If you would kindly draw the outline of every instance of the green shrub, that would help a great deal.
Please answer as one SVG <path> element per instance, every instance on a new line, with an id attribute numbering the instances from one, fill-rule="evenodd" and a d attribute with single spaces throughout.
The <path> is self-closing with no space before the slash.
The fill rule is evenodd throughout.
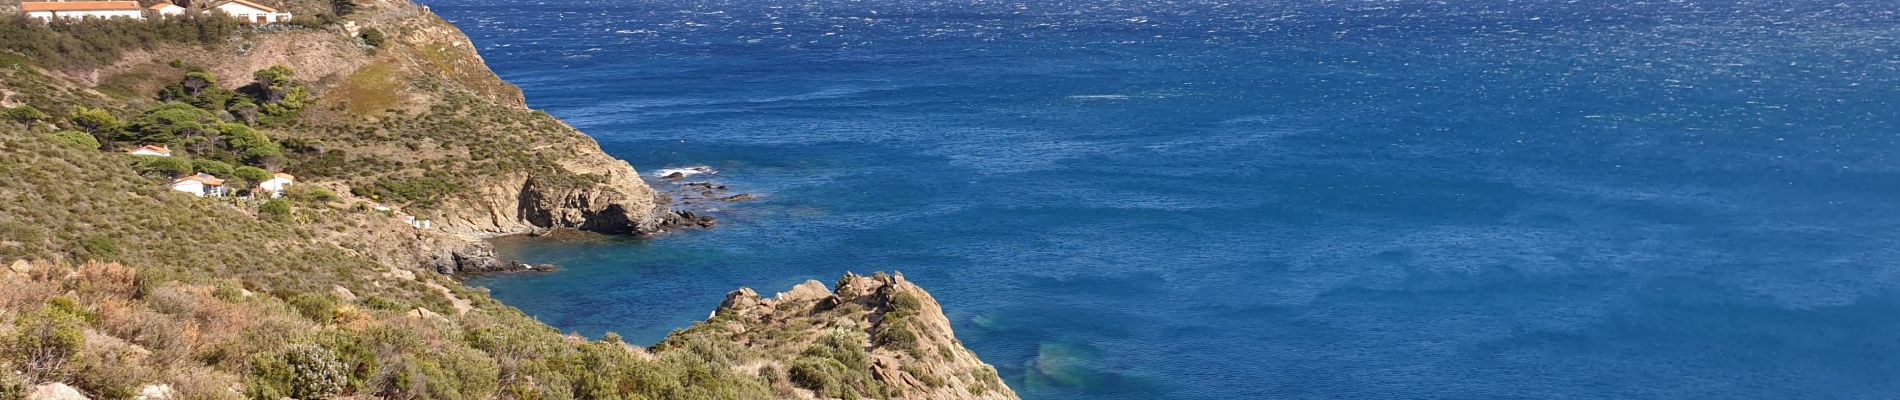
<path id="1" fill-rule="evenodd" d="M 289 298 L 288 303 L 303 316 L 317 322 L 330 322 L 334 317 L 337 307 L 336 301 L 329 296 L 313 294 L 299 294 Z"/>
<path id="2" fill-rule="evenodd" d="M 375 28 L 366 28 L 359 34 L 359 38 L 364 45 L 379 49 L 384 47 L 387 40 L 383 32 Z"/>
<path id="3" fill-rule="evenodd" d="M 245 391 L 248 398 L 260 400 L 275 400 L 285 398 L 300 400 L 322 399 L 340 392 L 349 378 L 343 364 L 334 352 L 319 346 L 307 344 L 293 344 L 277 352 L 258 355 L 252 358 Z"/>
<path id="4" fill-rule="evenodd" d="M 39 381 L 53 379 L 63 375 L 66 364 L 85 344 L 84 330 L 86 323 L 86 317 L 76 310 L 69 298 L 55 297 L 37 311 L 20 317 L 16 322 L 7 347 L 8 360 L 22 368 L 29 381 Z"/>
<path id="5" fill-rule="evenodd" d="M 281 219 L 287 217 L 291 212 L 291 206 L 289 202 L 284 199 L 278 198 L 266 201 L 258 207 L 261 214 L 273 219 Z"/>
<path id="6" fill-rule="evenodd" d="M 135 158 L 134 169 L 144 174 L 168 177 L 180 176 L 190 173 L 193 169 L 191 163 L 182 158 L 172 157 L 136 155 L 131 157 Z"/>
<path id="7" fill-rule="evenodd" d="M 865 339 L 858 333 L 842 330 L 833 330 L 824 334 L 793 362 L 788 375 L 795 385 L 812 390 L 828 397 L 856 398 L 860 395 L 876 398 L 885 397 L 887 389 L 871 375 L 869 354 L 865 349 Z"/>
<path id="8" fill-rule="evenodd" d="M 932 388 L 943 387 L 946 383 L 943 377 L 937 376 L 929 373 L 915 364 L 904 364 L 899 369 L 903 371 Z"/>
<path id="9" fill-rule="evenodd" d="M 272 174 L 264 169 L 248 166 L 242 166 L 234 169 L 233 176 L 246 181 L 251 184 L 256 184 L 271 179 Z"/>
<path id="10" fill-rule="evenodd" d="M 92 150 L 98 150 L 101 146 L 100 142 L 89 133 L 77 131 L 61 131 L 51 134 L 53 138 L 63 143 L 72 145 L 76 147 Z"/>
<path id="11" fill-rule="evenodd" d="M 108 133 L 115 132 L 121 129 L 123 124 L 116 116 L 103 109 L 96 109 L 79 106 L 74 109 L 73 114 L 69 119 L 74 127 L 94 136 L 103 136 Z"/>
<path id="12" fill-rule="evenodd" d="M 235 168 L 231 165 L 220 161 L 201 159 L 196 159 L 191 161 L 191 168 L 193 172 L 203 173 L 221 177 L 231 177 Z"/>
<path id="13" fill-rule="evenodd" d="M 51 117 L 46 113 L 30 105 L 23 105 L 6 109 L 3 114 L 5 118 L 16 122 L 29 124 L 45 120 Z"/>
<path id="14" fill-rule="evenodd" d="M 897 312 L 906 312 L 913 313 L 920 312 L 923 308 L 923 303 L 918 297 L 908 292 L 903 292 L 899 291 L 892 295 L 890 301 L 893 310 Z"/>
<path id="15" fill-rule="evenodd" d="M 873 339 L 881 345 L 904 349 L 916 349 L 920 340 L 913 325 L 913 319 L 908 315 L 900 315 L 896 313 L 888 313 L 873 335 Z"/>
<path id="16" fill-rule="evenodd" d="M 217 125 L 226 149 L 239 159 L 251 164 L 264 164 L 282 156 L 282 147 L 260 132 L 242 124 L 225 123 Z"/>
<path id="17" fill-rule="evenodd" d="M 216 117 L 205 111 L 190 104 L 175 102 L 168 102 L 148 110 L 129 125 L 127 130 L 120 135 L 121 140 L 137 143 L 169 143 L 182 138 L 198 136 L 214 136 L 208 124 L 216 121 Z"/>
<path id="18" fill-rule="evenodd" d="M 365 194 L 376 199 L 407 204 L 419 208 L 430 208 L 443 198 L 452 193 L 460 190 L 460 186 L 441 178 L 425 176 L 423 177 L 397 178 L 386 178 L 378 180 L 371 191 Z"/>
<path id="19" fill-rule="evenodd" d="M 461 400 L 484 400 L 492 398 L 497 388 L 496 374 L 500 371 L 495 361 L 478 351 L 462 348 L 452 348 L 418 353 L 399 360 L 388 369 L 394 370 L 386 380 L 377 384 L 379 388 L 376 392 L 386 398 L 454 399 Z"/>
<path id="20" fill-rule="evenodd" d="M 229 302 L 238 302 L 244 298 L 242 289 L 237 286 L 227 282 L 215 286 L 211 294 L 215 298 Z"/>
<path id="21" fill-rule="evenodd" d="M 294 71 L 286 66 L 278 65 L 254 72 L 254 82 L 240 90 L 251 96 L 260 107 L 263 115 L 258 121 L 268 125 L 293 120 L 307 105 L 314 102 L 314 98 L 305 87 L 293 78 Z"/>
<path id="22" fill-rule="evenodd" d="M 86 255 L 95 259 L 109 259 L 120 254 L 120 247 L 117 241 L 108 237 L 98 236 L 93 236 L 82 241 L 82 247 Z"/>
<path id="23" fill-rule="evenodd" d="M 364 306 L 371 309 L 389 311 L 402 311 L 410 309 L 410 307 L 397 301 L 389 299 L 385 297 L 377 295 L 371 295 L 362 299 L 361 302 Z"/>
<path id="24" fill-rule="evenodd" d="M 328 188 L 320 187 L 312 187 L 309 191 L 309 199 L 314 201 L 323 202 L 331 202 L 341 198 Z"/>
<path id="25" fill-rule="evenodd" d="M 848 385 L 844 383 L 844 376 L 851 374 L 848 368 L 836 360 L 818 357 L 803 357 L 793 362 L 789 370 L 788 376 L 792 383 L 799 387 L 811 390 L 822 396 L 842 398 L 851 395 Z"/>

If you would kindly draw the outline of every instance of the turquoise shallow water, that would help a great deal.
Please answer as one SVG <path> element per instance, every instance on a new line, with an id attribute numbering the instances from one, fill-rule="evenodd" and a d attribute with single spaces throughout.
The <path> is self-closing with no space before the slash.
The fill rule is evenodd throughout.
<path id="1" fill-rule="evenodd" d="M 1031 399 L 1437 398 L 1890 398 L 1900 390 L 1900 253 L 1895 251 L 1900 172 L 1893 161 L 1900 118 L 1900 22 L 1892 2 L 1701 1 L 1069 2 L 628 1 L 550 0 L 524 6 L 480 1 L 429 3 L 470 34 L 496 70 L 525 89 L 531 105 L 568 120 L 644 171 L 695 164 L 716 168 L 710 179 L 762 199 L 719 207 L 722 227 L 654 239 L 506 240 L 501 248 L 528 261 L 562 264 L 562 272 L 481 280 L 498 298 L 561 328 L 595 336 L 611 330 L 645 344 L 705 316 L 728 290 L 747 285 L 766 293 L 851 271 L 900 270 L 942 300 L 960 338 Z"/>

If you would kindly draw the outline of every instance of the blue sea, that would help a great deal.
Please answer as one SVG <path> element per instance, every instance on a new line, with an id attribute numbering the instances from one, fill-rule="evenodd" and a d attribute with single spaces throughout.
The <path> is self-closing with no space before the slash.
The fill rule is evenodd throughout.
<path id="1" fill-rule="evenodd" d="M 1900 120 L 1900 6 L 1894 1 L 1578 0 L 968 0 L 539 0 L 527 2 L 430 0 L 433 10 L 466 29 L 493 69 L 525 90 L 529 104 L 568 121 L 644 172 L 703 165 L 718 172 L 692 177 L 760 196 L 758 201 L 690 206 L 723 219 L 720 228 L 647 238 L 509 239 L 499 243 L 508 254 L 564 271 L 478 280 L 500 299 L 561 329 L 596 336 L 612 331 L 645 345 L 708 315 L 726 292 L 745 285 L 768 293 L 850 272 L 900 271 L 941 299 L 959 337 L 1027 399 L 1492 398 L 1649 399 L 1887 399 L 1900 397 Z"/>

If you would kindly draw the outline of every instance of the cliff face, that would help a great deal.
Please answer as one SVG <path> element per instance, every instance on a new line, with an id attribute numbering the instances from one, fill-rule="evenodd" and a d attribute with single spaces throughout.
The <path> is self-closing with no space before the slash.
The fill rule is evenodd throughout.
<path id="1" fill-rule="evenodd" d="M 763 353 L 779 356 L 761 367 L 784 372 L 800 398 L 883 397 L 914 399 L 1014 399 L 1017 395 L 1000 380 L 994 368 L 986 364 L 957 340 L 936 299 L 900 275 L 877 274 L 870 276 L 847 275 L 829 289 L 819 281 L 808 281 L 767 299 L 747 287 L 730 293 L 711 319 L 675 335 L 709 337 L 741 343 Z M 830 346 L 840 341 L 848 343 L 842 350 Z"/>

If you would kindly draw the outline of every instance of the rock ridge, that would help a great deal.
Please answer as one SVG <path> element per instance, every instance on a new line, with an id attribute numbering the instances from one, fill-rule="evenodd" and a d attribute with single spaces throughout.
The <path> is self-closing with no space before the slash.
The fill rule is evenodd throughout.
<path id="1" fill-rule="evenodd" d="M 934 297 L 899 274 L 879 273 L 867 276 L 848 273 L 829 288 L 823 283 L 812 279 L 768 298 L 747 287 L 729 293 L 709 320 L 687 330 L 688 334 L 710 334 L 773 354 L 814 354 L 812 347 L 840 333 L 865 339 L 866 374 L 892 398 L 919 399 L 1016 399 L 1016 394 L 998 377 L 994 368 L 983 362 L 955 338 L 950 322 Z M 777 362 L 792 372 L 795 383 L 804 357 Z M 801 394 L 824 399 L 823 390 L 801 387 Z M 874 388 L 858 395 L 877 397 Z"/>

